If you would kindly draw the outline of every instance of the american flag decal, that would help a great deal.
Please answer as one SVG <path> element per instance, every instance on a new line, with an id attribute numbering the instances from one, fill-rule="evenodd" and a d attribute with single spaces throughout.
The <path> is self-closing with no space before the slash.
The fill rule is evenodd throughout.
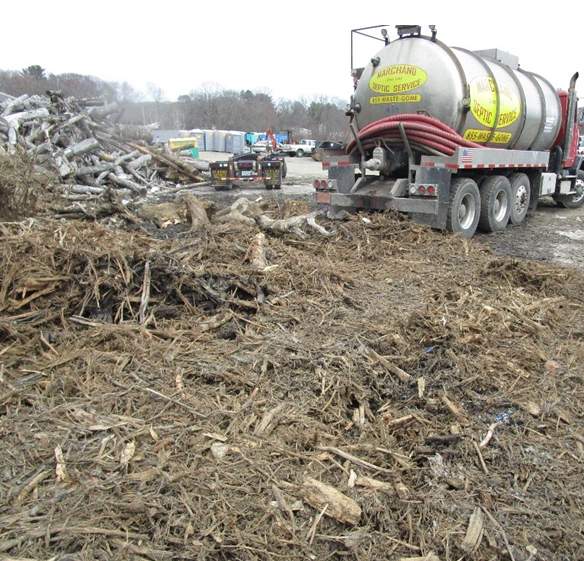
<path id="1" fill-rule="evenodd" d="M 463 165 L 468 164 L 472 164 L 473 158 L 474 149 L 470 148 L 464 148 L 462 154 L 461 162 Z"/>

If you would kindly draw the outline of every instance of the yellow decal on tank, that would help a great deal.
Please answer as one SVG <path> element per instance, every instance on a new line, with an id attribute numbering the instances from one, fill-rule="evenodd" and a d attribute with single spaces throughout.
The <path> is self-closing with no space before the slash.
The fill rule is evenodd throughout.
<path id="1" fill-rule="evenodd" d="M 404 94 L 400 95 L 396 95 L 376 96 L 370 98 L 370 104 L 375 105 L 379 104 L 398 103 L 405 103 L 412 102 L 417 103 L 422 100 L 422 96 L 419 94 Z"/>
<path id="2" fill-rule="evenodd" d="M 473 142 L 480 143 L 487 142 L 490 135 L 490 131 L 486 130 L 469 129 L 465 131 L 463 136 L 465 139 Z"/>
<path id="3" fill-rule="evenodd" d="M 427 79 L 427 75 L 425 71 L 417 67 L 409 65 L 392 65 L 380 69 L 370 77 L 369 85 L 370 89 L 381 94 L 396 94 L 411 91 L 423 85 Z"/>
<path id="4" fill-rule="evenodd" d="M 509 143 L 513 135 L 511 133 L 503 132 L 496 132 L 491 140 L 492 143 L 506 144 Z"/>
<path id="5" fill-rule="evenodd" d="M 520 99 L 516 92 L 505 84 L 499 84 L 499 95 L 500 99 L 499 110 L 499 115 L 497 120 L 497 93 L 493 79 L 487 76 L 474 78 L 470 84 L 471 111 L 476 120 L 481 124 L 487 127 L 495 127 L 495 122 L 496 118 L 496 128 L 503 128 L 509 126 L 519 118 L 521 109 Z"/>
<path id="6" fill-rule="evenodd" d="M 490 130 L 469 129 L 464 132 L 463 137 L 467 140 L 478 143 L 485 143 L 487 142 L 501 144 L 507 144 L 511 139 L 513 135 L 511 133 L 503 132 L 495 132 L 492 138 L 490 138 L 491 134 Z"/>
<path id="7" fill-rule="evenodd" d="M 476 120 L 481 124 L 487 127 L 493 127 L 495 122 L 497 99 L 496 92 L 493 80 L 489 77 L 476 77 L 470 84 L 471 111 Z"/>
<path id="8" fill-rule="evenodd" d="M 521 103 L 518 94 L 511 88 L 504 84 L 499 84 L 500 100 L 500 113 L 497 125 L 497 128 L 503 128 L 508 126 L 515 122 L 519 118 L 521 110 Z"/>

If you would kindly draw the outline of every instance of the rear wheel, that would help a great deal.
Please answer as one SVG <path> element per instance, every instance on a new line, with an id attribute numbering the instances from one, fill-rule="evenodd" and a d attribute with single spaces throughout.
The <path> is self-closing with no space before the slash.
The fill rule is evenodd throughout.
<path id="1" fill-rule="evenodd" d="M 304 156 L 304 150 L 302 149 L 298 149 L 295 156 L 300 157 Z"/>
<path id="2" fill-rule="evenodd" d="M 472 237 L 476 230 L 478 224 L 481 205 L 481 198 L 477 184 L 471 178 L 456 178 L 451 185 L 451 191 L 447 217 L 447 223 L 446 227 L 448 231 L 460 234 L 463 238 L 468 238 Z"/>
<path id="3" fill-rule="evenodd" d="M 518 224 L 523 221 L 527 213 L 529 207 L 531 195 L 531 187 L 529 178 L 524 173 L 513 173 L 509 178 L 511 189 L 511 206 L 509 220 L 512 224 Z"/>
<path id="4" fill-rule="evenodd" d="M 574 194 L 566 195 L 559 195 L 553 198 L 559 207 L 563 208 L 576 209 L 582 207 L 584 204 L 584 171 L 577 171 L 577 176 Z"/>
<path id="5" fill-rule="evenodd" d="M 478 226 L 483 232 L 494 232 L 503 230 L 508 224 L 511 208 L 511 188 L 509 180 L 503 176 L 492 176 L 487 178 L 482 182 L 480 190 L 482 204 Z"/>

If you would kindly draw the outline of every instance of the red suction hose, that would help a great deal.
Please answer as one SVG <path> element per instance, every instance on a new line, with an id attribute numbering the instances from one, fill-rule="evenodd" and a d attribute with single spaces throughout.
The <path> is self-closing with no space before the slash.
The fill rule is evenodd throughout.
<path id="1" fill-rule="evenodd" d="M 401 140 L 401 134 L 399 124 L 402 123 L 407 136 L 411 142 L 440 152 L 446 155 L 452 155 L 457 147 L 484 147 L 482 145 L 466 140 L 454 130 L 435 118 L 429 116 L 416 114 L 404 114 L 387 117 L 369 124 L 359 131 L 359 139 L 364 144 L 369 144 L 374 139 L 384 139 L 390 141 Z M 347 146 L 346 152 L 351 154 L 357 147 L 356 139 L 352 139 Z"/>

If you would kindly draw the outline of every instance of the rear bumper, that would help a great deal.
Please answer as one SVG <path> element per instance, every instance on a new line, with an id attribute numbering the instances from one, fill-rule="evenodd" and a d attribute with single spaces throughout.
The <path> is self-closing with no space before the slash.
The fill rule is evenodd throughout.
<path id="1" fill-rule="evenodd" d="M 439 213 L 439 202 L 437 198 L 407 197 L 397 197 L 374 195 L 352 194 L 352 195 L 333 192 L 321 191 L 317 191 L 315 198 L 317 203 L 325 204 L 339 208 L 344 208 L 348 210 L 395 210 L 407 213 L 417 213 L 435 215 Z"/>

